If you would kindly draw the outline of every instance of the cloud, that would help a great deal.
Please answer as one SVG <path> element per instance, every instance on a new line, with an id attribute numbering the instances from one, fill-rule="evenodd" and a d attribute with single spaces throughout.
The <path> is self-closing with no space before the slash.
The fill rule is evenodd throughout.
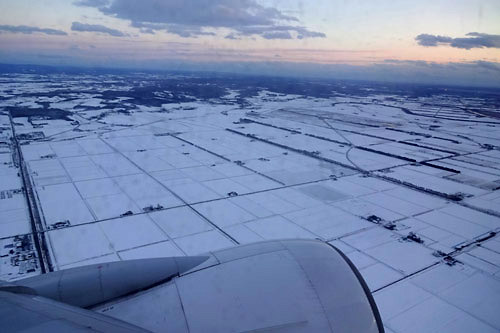
<path id="1" fill-rule="evenodd" d="M 67 33 L 63 31 L 59 30 L 46 28 L 42 28 L 30 26 L 26 26 L 22 25 L 18 26 L 6 25 L 0 25 L 0 32 L 22 33 L 24 34 L 41 33 L 49 35 L 67 35 Z"/>
<path id="2" fill-rule="evenodd" d="M 483 33 L 471 32 L 465 35 L 468 37 L 454 38 L 446 36 L 433 35 L 427 34 L 420 34 L 415 38 L 418 44 L 423 46 L 430 47 L 434 47 L 442 45 L 450 46 L 456 48 L 465 49 L 469 50 L 473 48 L 500 48 L 500 35 L 494 35 Z"/>
<path id="3" fill-rule="evenodd" d="M 309 30 L 305 27 L 297 25 L 299 21 L 296 17 L 284 14 L 276 8 L 263 6 L 255 0 L 80 0 L 73 3 L 77 5 L 94 7 L 106 15 L 121 19 L 130 21 L 132 26 L 149 33 L 160 30 L 166 31 L 184 37 L 196 37 L 204 35 L 214 35 L 209 29 L 225 28 L 232 30 L 230 35 L 236 38 L 241 36 L 256 35 L 266 38 L 278 39 L 326 37 L 324 33 Z"/>
<path id="4" fill-rule="evenodd" d="M 450 37 L 436 35 L 424 34 L 419 34 L 415 39 L 419 45 L 424 46 L 430 47 L 437 46 L 441 44 L 451 43 L 453 39 Z"/>
<path id="5" fill-rule="evenodd" d="M 194 26 L 181 24 L 170 24 L 167 28 L 164 24 L 141 22 L 132 22 L 131 25 L 136 28 L 139 28 L 142 33 L 154 34 L 158 30 L 166 30 L 170 33 L 176 34 L 180 36 L 185 38 L 197 36 L 212 36 L 216 35 L 215 33 L 210 31 L 206 31 L 201 27 Z"/>
<path id="6" fill-rule="evenodd" d="M 73 22 L 71 28 L 72 31 L 85 32 L 97 32 L 107 34 L 116 37 L 122 37 L 127 36 L 126 34 L 118 30 L 109 28 L 107 27 L 102 25 L 86 24 L 78 22 Z"/>
<path id="7" fill-rule="evenodd" d="M 269 32 L 264 32 L 261 34 L 263 38 L 268 39 L 292 39 L 292 37 L 289 31 L 273 31 Z"/>
<path id="8" fill-rule="evenodd" d="M 105 7 L 110 2 L 107 0 L 78 0 L 73 2 L 74 5 L 79 6 L 97 7 L 97 8 L 101 7 Z"/>
<path id="9" fill-rule="evenodd" d="M 311 37 L 326 37 L 325 33 L 310 31 L 303 27 L 298 26 L 284 25 L 274 25 L 276 26 L 268 27 L 255 26 L 241 27 L 239 29 L 239 35 L 259 35 L 266 39 L 292 39 L 293 37 L 291 33 L 296 33 L 298 39 L 301 39 Z"/>

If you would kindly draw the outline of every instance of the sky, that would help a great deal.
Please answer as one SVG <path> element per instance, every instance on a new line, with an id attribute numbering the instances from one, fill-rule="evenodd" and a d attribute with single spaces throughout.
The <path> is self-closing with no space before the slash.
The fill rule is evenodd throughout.
<path id="1" fill-rule="evenodd" d="M 318 76 L 335 78 L 464 84 L 500 87 L 500 0 L 309 0 L 36 0 L 0 0 L 0 62 L 56 65 L 141 68 L 146 69 L 182 69 L 228 71 L 260 74 Z"/>

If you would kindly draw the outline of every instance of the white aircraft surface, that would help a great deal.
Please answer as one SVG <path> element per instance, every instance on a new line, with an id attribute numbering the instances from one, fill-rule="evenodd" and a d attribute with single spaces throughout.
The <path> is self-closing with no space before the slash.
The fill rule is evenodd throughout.
<path id="1" fill-rule="evenodd" d="M 374 300 L 366 284 L 357 269 L 343 253 L 327 243 L 313 240 L 287 240 L 255 243 L 209 253 L 203 256 L 174 257 L 134 260 L 84 266 L 45 274 L 0 285 L 0 327 L 7 332 L 240 332 L 385 332 Z"/>

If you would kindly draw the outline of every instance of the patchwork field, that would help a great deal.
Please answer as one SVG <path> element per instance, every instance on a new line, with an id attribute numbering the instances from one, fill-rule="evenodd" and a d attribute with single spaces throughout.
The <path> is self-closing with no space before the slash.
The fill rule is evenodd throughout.
<path id="1" fill-rule="evenodd" d="M 370 92 L 353 86 L 350 93 L 332 84 L 330 96 L 287 94 L 274 83 L 250 93 L 243 80 L 223 86 L 219 95 L 199 98 L 195 91 L 173 91 L 156 84 L 150 88 L 148 98 L 138 99 L 135 87 L 156 80 L 152 77 L 95 76 L 75 81 L 71 75 L 54 77 L 20 74 L 12 78 L 0 77 L 0 279 L 13 280 L 42 272 L 101 262 L 142 258 L 191 255 L 262 240 L 290 238 L 316 238 L 332 244 L 344 252 L 358 268 L 374 294 L 388 332 L 494 332 L 500 329 L 500 236 L 500 119 L 471 112 L 489 108 L 490 98 L 480 100 L 448 91 L 429 96 L 378 88 Z M 173 82 L 191 79 L 172 75 Z M 167 95 L 178 99 L 162 100 Z"/>

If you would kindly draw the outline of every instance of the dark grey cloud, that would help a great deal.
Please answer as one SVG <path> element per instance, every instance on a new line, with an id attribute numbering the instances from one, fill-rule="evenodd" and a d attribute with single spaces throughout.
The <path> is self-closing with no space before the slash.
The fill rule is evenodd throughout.
<path id="1" fill-rule="evenodd" d="M 109 28 L 105 26 L 101 25 L 90 24 L 86 24 L 78 22 L 73 22 L 71 28 L 72 31 L 85 32 L 97 32 L 107 34 L 116 37 L 122 37 L 127 36 L 126 34 L 118 30 Z"/>
<path id="2" fill-rule="evenodd" d="M 419 34 L 415 39 L 419 45 L 431 47 L 433 46 L 437 46 L 441 44 L 447 44 L 451 43 L 453 39 L 450 37 L 436 35 L 424 34 Z"/>
<path id="3" fill-rule="evenodd" d="M 130 21 L 132 26 L 139 28 L 142 32 L 151 33 L 155 31 L 162 30 L 184 37 L 195 37 L 214 33 L 206 30 L 212 28 L 226 28 L 232 30 L 231 36 L 236 37 L 250 35 L 257 35 L 265 38 L 273 36 L 278 39 L 281 35 L 284 39 L 295 38 L 301 38 L 325 37 L 324 33 L 309 30 L 305 27 L 297 25 L 299 21 L 296 17 L 284 14 L 276 8 L 263 6 L 255 0 L 80 0 L 74 3 L 80 6 L 87 6 L 94 7 L 106 15 Z"/>
<path id="4" fill-rule="evenodd" d="M 27 26 L 21 25 L 17 26 L 7 25 L 0 25 L 0 32 L 22 33 L 24 34 L 41 33 L 49 35 L 67 35 L 67 33 L 63 31 L 54 29 L 46 28 L 42 28 L 31 26 Z"/>
<path id="5" fill-rule="evenodd" d="M 214 36 L 217 35 L 213 32 L 208 31 L 204 31 L 201 27 L 192 26 L 180 24 L 173 24 L 168 27 L 168 32 L 179 35 L 179 36 L 187 38 L 187 37 L 198 36 Z M 154 29 L 150 29 L 153 30 L 154 32 Z"/>
<path id="6" fill-rule="evenodd" d="M 272 31 L 270 32 L 263 32 L 261 36 L 266 39 L 292 39 L 292 37 L 289 31 Z"/>
<path id="7" fill-rule="evenodd" d="M 165 24 L 154 23 L 140 22 L 132 22 L 131 25 L 136 28 L 139 28 L 142 33 L 154 34 L 157 30 L 166 30 L 170 33 L 176 34 L 180 36 L 185 38 L 189 37 L 200 36 L 212 36 L 216 35 L 215 33 L 210 31 L 206 31 L 201 27 L 189 25 L 179 24 L 169 24 L 167 28 Z"/>
<path id="8" fill-rule="evenodd" d="M 465 35 L 468 37 L 455 38 L 444 36 L 425 34 L 420 34 L 415 38 L 418 44 L 423 46 L 430 47 L 434 47 L 444 45 L 450 46 L 456 48 L 466 49 L 468 50 L 474 48 L 500 48 L 500 35 L 495 35 L 475 32 L 471 32 Z"/>
<path id="9" fill-rule="evenodd" d="M 73 2 L 73 4 L 77 6 L 99 7 L 103 7 L 105 6 L 110 2 L 107 0 L 78 0 Z"/>

